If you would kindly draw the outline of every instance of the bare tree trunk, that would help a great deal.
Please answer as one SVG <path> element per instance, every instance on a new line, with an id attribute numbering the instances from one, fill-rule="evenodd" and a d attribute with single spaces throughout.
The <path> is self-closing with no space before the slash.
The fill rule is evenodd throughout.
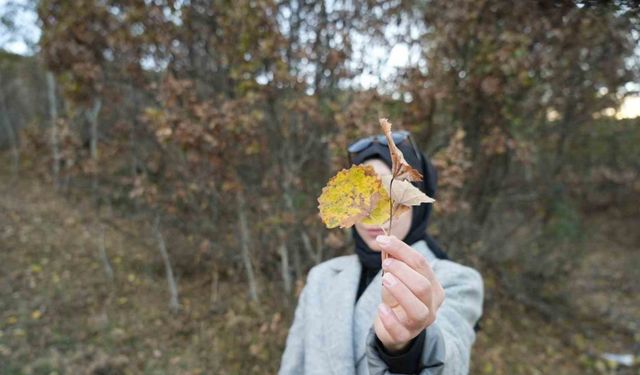
<path id="1" fill-rule="evenodd" d="M 165 242 L 160 229 L 160 218 L 158 214 L 154 219 L 153 232 L 158 244 L 158 248 L 164 263 L 167 281 L 170 294 L 169 308 L 172 313 L 177 313 L 180 308 L 177 284 L 173 272 L 169 256 L 167 251 Z"/>
<path id="2" fill-rule="evenodd" d="M 286 243 L 286 238 L 282 229 L 279 229 L 279 236 L 281 240 L 281 243 L 278 249 L 279 254 L 281 259 L 281 270 L 284 287 L 285 292 L 290 295 L 292 288 L 292 283 L 290 270 L 289 257 L 288 255 L 289 253 Z"/>
<path id="3" fill-rule="evenodd" d="M 283 197 L 284 201 L 285 209 L 292 214 L 294 214 L 294 207 L 291 190 L 291 184 L 290 184 L 292 172 L 287 168 L 287 163 L 285 163 L 284 170 L 284 175 L 282 181 Z M 293 249 L 293 261 L 295 278 L 298 279 L 302 277 L 302 262 L 300 257 L 300 253 L 299 249 Z M 291 153 L 287 151 L 287 158 L 290 162 L 291 158 Z"/>
<path id="4" fill-rule="evenodd" d="M 322 233 L 318 232 L 316 235 L 317 260 L 319 264 L 321 261 L 322 263 L 324 246 L 323 243 L 323 238 Z"/>
<path id="5" fill-rule="evenodd" d="M 20 155 L 18 141 L 15 131 L 11 123 L 7 110 L 5 103 L 4 96 L 7 94 L 0 93 L 0 112 L 2 115 L 2 122 L 9 140 L 11 149 L 12 157 L 12 169 L 14 176 L 17 176 L 20 160 Z"/>
<path id="6" fill-rule="evenodd" d="M 251 260 L 250 247 L 250 235 L 246 215 L 246 204 L 243 190 L 241 190 L 237 193 L 238 217 L 242 260 L 246 271 L 250 290 L 250 296 L 253 301 L 258 302 L 258 291 L 257 284 Z"/>
<path id="7" fill-rule="evenodd" d="M 140 173 L 145 173 L 142 163 L 140 163 L 139 151 L 140 143 L 137 137 L 136 131 L 138 126 L 138 121 L 134 116 L 128 130 L 128 136 L 130 156 L 130 171 L 132 180 L 135 180 Z M 127 94 L 131 99 L 130 107 L 134 110 L 136 110 L 142 106 L 142 103 L 140 102 L 139 95 L 132 85 L 128 85 Z M 138 198 L 133 201 L 133 210 L 136 214 L 140 212 L 141 202 Z M 129 116 L 128 112 L 125 116 Z"/>
<path id="8" fill-rule="evenodd" d="M 98 172 L 97 174 L 98 162 L 98 149 L 97 145 L 98 139 L 98 118 L 102 103 L 100 98 L 95 98 L 93 107 L 90 112 L 87 113 L 87 117 L 90 124 L 90 154 L 94 169 L 93 173 L 92 186 L 92 190 L 95 192 L 97 189 L 97 180 Z"/>
<path id="9" fill-rule="evenodd" d="M 98 161 L 97 141 L 98 135 L 98 117 L 101 106 L 101 99 L 98 98 L 94 100 L 94 105 L 91 111 L 86 113 L 90 126 L 90 133 L 91 137 L 90 142 L 90 155 L 93 166 L 92 187 L 92 196 L 94 203 L 98 201 L 97 181 L 98 169 L 97 171 Z M 109 262 L 104 243 L 104 230 L 100 221 L 100 213 L 98 208 L 95 217 L 97 221 L 95 225 L 99 233 L 100 239 L 99 245 L 100 255 L 107 274 L 111 280 L 113 277 L 113 271 Z"/>
<path id="10" fill-rule="evenodd" d="M 303 245 L 309 256 L 314 262 L 315 264 L 319 264 L 320 262 L 321 256 L 320 249 L 316 250 L 314 250 L 309 237 L 305 230 L 301 230 L 301 236 L 303 244 Z"/>
<path id="11" fill-rule="evenodd" d="M 290 272 L 290 268 L 288 254 L 288 250 L 286 244 L 282 243 L 278 249 L 281 260 L 281 270 L 283 281 L 284 289 L 287 294 L 290 294 L 292 289 L 292 282 Z"/>
<path id="12" fill-rule="evenodd" d="M 102 263 L 106 274 L 110 281 L 113 281 L 114 277 L 114 273 L 107 253 L 105 241 L 105 236 L 104 227 L 101 223 L 97 224 L 99 231 L 99 239 L 98 245 L 100 254 L 100 258 Z"/>
<path id="13" fill-rule="evenodd" d="M 57 190 L 60 186 L 60 182 L 59 178 L 60 170 L 60 157 L 57 122 L 58 116 L 57 110 L 56 89 L 55 79 L 52 73 L 48 71 L 46 74 L 49 106 L 49 111 L 51 123 L 51 137 L 50 139 L 53 163 L 52 164 L 52 170 L 54 186 Z"/>
<path id="14" fill-rule="evenodd" d="M 215 310 L 217 306 L 219 299 L 219 274 L 218 270 L 217 265 L 214 264 L 212 271 L 211 293 L 210 302 L 210 306 L 211 310 Z"/>
<path id="15" fill-rule="evenodd" d="M 292 253 L 293 263 L 294 273 L 296 280 L 297 280 L 301 279 L 304 275 L 303 274 L 302 259 L 301 261 L 300 251 L 293 251 Z"/>

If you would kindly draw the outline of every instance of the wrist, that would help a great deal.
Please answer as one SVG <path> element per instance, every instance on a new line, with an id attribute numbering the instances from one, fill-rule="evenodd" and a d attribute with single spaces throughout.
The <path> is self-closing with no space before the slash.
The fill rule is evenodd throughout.
<path id="1" fill-rule="evenodd" d="M 411 341 L 410 339 L 409 341 L 402 343 L 386 343 L 381 341 L 381 342 L 385 350 L 388 354 L 393 355 L 399 354 L 405 352 Z"/>

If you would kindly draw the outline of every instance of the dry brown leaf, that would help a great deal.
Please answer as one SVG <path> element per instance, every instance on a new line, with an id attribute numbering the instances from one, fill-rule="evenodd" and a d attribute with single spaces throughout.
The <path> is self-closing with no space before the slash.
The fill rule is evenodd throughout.
<path id="1" fill-rule="evenodd" d="M 387 139 L 392 161 L 392 175 L 398 180 L 421 181 L 423 177 L 420 173 L 409 165 L 404 158 L 403 154 L 397 147 L 393 141 L 391 133 L 391 128 L 392 124 L 384 117 L 379 120 L 384 134 Z"/>
<path id="2" fill-rule="evenodd" d="M 408 206 L 396 203 L 394 203 L 392 212 L 393 212 L 392 216 L 395 218 L 401 217 L 400 216 L 404 213 L 406 212 L 411 208 Z M 390 228 L 388 228 L 388 231 L 390 231 Z"/>
<path id="3" fill-rule="evenodd" d="M 392 175 L 383 175 L 381 178 L 383 186 L 390 195 L 395 204 L 409 206 L 419 205 L 423 203 L 431 203 L 435 201 L 434 199 L 428 196 L 415 186 L 408 181 L 395 179 L 391 185 Z"/>

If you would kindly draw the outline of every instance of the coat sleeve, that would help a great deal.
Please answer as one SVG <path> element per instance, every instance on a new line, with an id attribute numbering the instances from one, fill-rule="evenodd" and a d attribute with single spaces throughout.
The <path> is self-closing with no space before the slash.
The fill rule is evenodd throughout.
<path id="1" fill-rule="evenodd" d="M 304 340 L 305 314 L 306 296 L 308 287 L 306 285 L 301 292 L 295 312 L 293 322 L 287 337 L 285 350 L 282 357 L 280 368 L 278 374 L 283 375 L 304 374 Z"/>
<path id="2" fill-rule="evenodd" d="M 473 327 L 482 314 L 483 284 L 480 274 L 473 269 L 448 261 L 442 260 L 440 266 L 442 272 L 437 272 L 439 280 L 445 291 L 445 301 L 438 311 L 436 321 L 426 329 L 426 338 L 419 368 L 419 375 L 468 375 L 471 347 L 475 339 L 475 333 Z M 378 353 L 375 344 L 375 333 L 372 327 L 367 340 L 367 358 L 370 375 L 392 375 Z"/>
<path id="3" fill-rule="evenodd" d="M 425 330 L 425 339 L 423 351 L 420 359 L 419 370 L 419 375 L 439 375 L 443 373 L 443 369 L 445 357 L 445 347 L 442 335 L 435 322 Z M 376 335 L 372 326 L 367 338 L 367 353 L 366 353 L 369 371 L 369 375 L 393 375 L 398 373 L 392 373 L 385 362 L 380 355 L 376 347 Z"/>

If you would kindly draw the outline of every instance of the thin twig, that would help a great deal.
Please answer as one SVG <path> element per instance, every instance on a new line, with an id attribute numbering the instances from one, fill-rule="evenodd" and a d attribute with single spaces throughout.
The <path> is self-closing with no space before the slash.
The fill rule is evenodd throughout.
<path id="1" fill-rule="evenodd" d="M 395 176 L 392 176 L 392 178 L 390 182 L 389 191 L 390 200 L 389 213 L 390 211 L 389 218 L 389 225 L 388 232 L 382 227 L 383 231 L 385 235 L 390 236 L 391 234 L 392 225 L 393 213 L 393 203 L 394 205 L 393 199 L 391 194 L 393 181 L 394 183 Z M 386 260 L 388 256 L 386 252 L 382 250 L 381 255 L 382 261 Z M 384 270 L 382 270 L 382 276 L 384 276 Z"/>
<path id="2" fill-rule="evenodd" d="M 390 212 L 389 218 L 390 216 L 389 223 L 389 234 L 391 234 L 392 223 L 393 215 L 393 200 L 391 192 L 392 192 L 392 185 L 394 181 L 395 177 L 395 174 L 391 179 L 389 188 L 390 202 L 390 208 L 389 212 Z"/>
<path id="3" fill-rule="evenodd" d="M 386 252 L 383 250 L 381 250 L 381 256 L 383 262 L 386 258 Z M 381 225 L 380 227 L 383 231 L 383 232 L 387 237 L 390 233 L 390 232 L 388 233 L 384 227 L 384 226 Z M 384 269 L 382 269 L 382 275 L 380 276 L 384 276 Z"/>

